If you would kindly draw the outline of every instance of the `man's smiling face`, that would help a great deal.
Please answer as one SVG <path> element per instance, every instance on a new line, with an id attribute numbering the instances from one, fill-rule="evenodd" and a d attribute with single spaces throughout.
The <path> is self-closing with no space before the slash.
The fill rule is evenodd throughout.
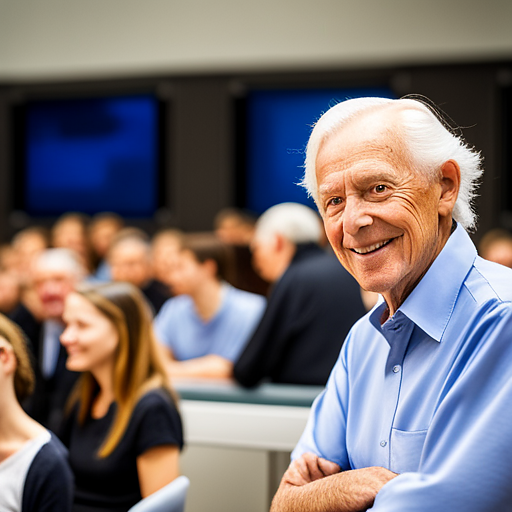
<path id="1" fill-rule="evenodd" d="M 396 122 L 393 131 L 389 130 L 391 116 L 380 113 L 367 115 L 349 123 L 325 139 L 317 155 L 316 168 L 320 207 L 329 241 L 342 264 L 356 279 L 363 289 L 383 294 L 389 306 L 394 305 L 398 307 L 422 277 L 441 249 L 444 242 L 439 235 L 439 200 L 442 193 L 440 178 L 429 178 L 413 166 L 401 137 L 396 130 Z"/>

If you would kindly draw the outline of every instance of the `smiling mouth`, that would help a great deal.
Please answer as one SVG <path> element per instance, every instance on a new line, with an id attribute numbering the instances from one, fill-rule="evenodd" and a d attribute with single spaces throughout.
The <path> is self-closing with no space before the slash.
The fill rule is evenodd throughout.
<path id="1" fill-rule="evenodd" d="M 375 252 L 376 251 L 387 245 L 395 239 L 396 238 L 392 238 L 385 241 L 374 244 L 373 245 L 362 248 L 352 248 L 350 249 L 351 251 L 356 253 L 357 254 L 363 255 Z"/>

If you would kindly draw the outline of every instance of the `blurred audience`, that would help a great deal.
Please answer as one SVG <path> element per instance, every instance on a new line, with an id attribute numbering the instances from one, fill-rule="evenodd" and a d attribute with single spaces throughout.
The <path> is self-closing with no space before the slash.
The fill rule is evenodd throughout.
<path id="1" fill-rule="evenodd" d="M 4 316 L 0 314 L 0 498 L 0 510 L 5 511 L 36 512 L 70 512 L 73 498 L 73 477 L 67 461 L 66 450 L 56 437 L 27 415 L 19 403 L 29 396 L 34 386 L 34 378 L 29 355 L 22 333 L 18 327 Z"/>
<path id="2" fill-rule="evenodd" d="M 77 375 L 65 369 L 66 353 L 60 344 L 59 337 L 64 327 L 62 320 L 65 298 L 87 274 L 80 259 L 72 250 L 51 248 L 46 250 L 37 256 L 34 262 L 33 272 L 34 286 L 41 306 L 40 317 L 34 314 L 23 302 L 9 315 L 22 329 L 29 339 L 35 364 L 36 385 L 34 393 L 24 406 L 32 417 L 47 427 L 53 429 L 59 424 L 69 391 L 76 379 Z"/>
<path id="3" fill-rule="evenodd" d="M 21 288 L 20 281 L 17 276 L 10 272 L 0 271 L 0 313 L 8 314 L 14 311 L 21 301 Z"/>
<path id="4" fill-rule="evenodd" d="M 60 338 L 68 353 L 67 366 L 70 371 L 83 372 L 69 403 L 69 413 L 61 432 L 63 442 L 68 446 L 70 462 L 76 481 L 74 511 L 86 512 L 103 511 L 117 512 L 126 511 L 136 503 L 169 483 L 179 475 L 179 452 L 183 445 L 181 420 L 165 372 L 157 355 L 158 351 L 151 324 L 152 320 L 148 305 L 139 289 L 129 283 L 110 283 L 79 288 L 67 296 L 64 313 L 66 327 Z"/>
<path id="5" fill-rule="evenodd" d="M 324 385 L 337 358 L 344 340 L 353 323 L 366 313 L 361 297 L 359 285 L 341 265 L 332 253 L 328 253 L 319 246 L 324 235 L 319 216 L 311 209 L 303 205 L 294 203 L 284 203 L 270 208 L 259 218 L 252 246 L 255 269 L 266 279 L 274 283 L 264 315 L 234 367 L 234 376 L 239 383 L 248 387 L 255 386 L 265 379 L 278 383 Z"/>
<path id="6" fill-rule="evenodd" d="M 266 301 L 264 297 L 237 289 L 227 283 L 226 278 L 229 254 L 225 245 L 212 234 L 184 235 L 178 261 L 169 277 L 174 292 L 177 296 L 168 300 L 155 320 L 155 328 L 158 339 L 166 347 L 169 358 L 168 370 L 171 377 L 198 377 L 227 378 L 232 376 L 233 364 L 243 349 L 258 322 L 265 307 Z"/>
<path id="7" fill-rule="evenodd" d="M 87 227 L 89 219 L 86 215 L 79 213 L 68 213 L 61 216 L 54 225 L 51 231 L 51 245 L 55 248 L 65 248 L 70 249 L 76 252 L 82 260 L 82 264 L 89 274 L 92 270 L 91 247 L 90 249 Z"/>
<path id="8" fill-rule="evenodd" d="M 218 212 L 214 219 L 214 230 L 219 239 L 231 247 L 233 255 L 233 266 L 231 278 L 231 284 L 236 287 L 243 290 L 264 295 L 268 294 L 269 286 L 269 282 L 261 277 L 254 269 L 251 263 L 252 258 L 250 248 L 250 244 L 253 238 L 257 219 L 256 215 L 248 211 L 235 208 L 226 208 Z"/>
<path id="9" fill-rule="evenodd" d="M 165 302 L 170 296 L 170 292 L 164 284 L 158 282 L 153 279 L 153 271 L 151 257 L 151 248 L 147 234 L 144 232 L 135 228 L 126 228 L 119 232 L 112 242 L 108 254 L 108 260 L 111 270 L 111 276 L 113 281 L 122 281 L 130 283 L 140 288 L 152 306 L 154 314 L 158 313 Z"/>
<path id="10" fill-rule="evenodd" d="M 498 263 L 507 267 L 512 268 L 512 234 L 507 230 L 499 228 L 495 228 L 486 233 L 482 238 L 479 245 L 479 253 L 482 258 Z"/>
<path id="11" fill-rule="evenodd" d="M 113 240 L 119 232 L 124 226 L 124 221 L 119 215 L 109 212 L 104 212 L 95 215 L 91 220 L 88 227 L 89 241 L 92 253 L 93 263 L 95 270 L 94 275 L 95 279 L 102 282 L 106 282 L 111 280 L 111 274 L 110 267 L 107 261 L 107 255 Z"/>
<path id="12" fill-rule="evenodd" d="M 154 279 L 164 284 L 168 287 L 170 293 L 172 294 L 172 287 L 169 278 L 173 271 L 177 263 L 180 251 L 183 235 L 181 231 L 174 229 L 166 229 L 159 232 L 152 238 L 151 245 L 151 251 L 153 270 L 153 275 Z"/>
<path id="13" fill-rule="evenodd" d="M 227 244 L 238 245 L 249 245 L 253 237 L 257 218 L 255 215 L 248 211 L 235 208 L 225 208 L 217 213 L 214 219 L 214 229 L 216 234 L 220 240 Z"/>

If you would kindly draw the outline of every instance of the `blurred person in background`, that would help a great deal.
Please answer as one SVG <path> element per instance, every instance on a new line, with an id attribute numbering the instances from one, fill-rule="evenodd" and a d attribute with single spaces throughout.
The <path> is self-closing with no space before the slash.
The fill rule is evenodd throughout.
<path id="1" fill-rule="evenodd" d="M 9 314 L 17 308 L 21 300 L 21 286 L 18 277 L 12 273 L 4 271 L 0 271 L 0 312 L 4 314 Z"/>
<path id="2" fill-rule="evenodd" d="M 479 253 L 481 257 L 487 260 L 495 262 L 510 268 L 512 268 L 512 234 L 507 230 L 499 228 L 495 228 L 486 233 L 482 238 L 479 245 Z"/>
<path id="3" fill-rule="evenodd" d="M 172 293 L 172 287 L 169 278 L 173 271 L 178 260 L 182 241 L 183 233 L 175 229 L 166 229 L 157 233 L 151 240 L 151 257 L 153 268 L 153 273 L 154 279 L 168 287 L 169 293 Z"/>
<path id="4" fill-rule="evenodd" d="M 323 238 L 323 230 L 319 216 L 309 207 L 295 203 L 283 203 L 270 208 L 259 218 L 252 244 L 254 266 L 263 277 L 273 283 L 266 310 L 260 322 L 234 367 L 234 377 L 243 386 L 252 387 L 267 379 L 278 383 L 324 385 L 337 359 L 345 337 L 354 323 L 366 313 L 358 284 L 342 266 L 331 252 L 327 252 L 319 246 Z"/>
<path id="5" fill-rule="evenodd" d="M 82 264 L 89 274 L 92 270 L 91 249 L 89 243 L 87 228 L 89 219 L 86 215 L 79 213 L 68 213 L 61 216 L 56 222 L 52 228 L 51 233 L 51 246 L 55 248 L 65 248 L 73 250 L 78 254 L 82 261 Z"/>
<path id="6" fill-rule="evenodd" d="M 227 244 L 238 245 L 246 245 L 250 244 L 254 234 L 257 216 L 248 211 L 235 208 L 225 208 L 218 212 L 214 219 L 214 229 L 216 234 L 220 240 Z"/>
<path id="7" fill-rule="evenodd" d="M 31 313 L 36 319 L 42 319 L 43 315 L 41 303 L 33 285 L 33 265 L 38 256 L 49 247 L 50 239 L 50 233 L 46 228 L 39 226 L 32 226 L 22 230 L 15 235 L 12 240 L 12 246 L 15 252 L 16 260 L 15 274 L 19 282 L 20 290 L 20 301 Z"/>
<path id="8" fill-rule="evenodd" d="M 219 239 L 232 248 L 233 260 L 233 265 L 231 281 L 234 286 L 243 290 L 264 295 L 268 294 L 269 286 L 269 282 L 260 276 L 254 269 L 251 263 L 252 258 L 250 249 L 250 245 L 254 235 L 257 216 L 249 211 L 236 208 L 226 208 L 219 211 L 214 219 L 214 230 Z"/>
<path id="9" fill-rule="evenodd" d="M 76 485 L 73 512 L 125 512 L 137 502 L 168 484 L 179 475 L 179 453 L 183 445 L 182 425 L 168 380 L 159 358 L 151 323 L 152 317 L 148 305 L 139 289 L 129 283 L 110 283 L 81 287 L 67 296 L 64 313 L 65 329 L 61 336 L 61 341 L 68 351 L 67 368 L 71 371 L 82 373 L 70 400 L 68 414 L 61 431 L 62 440 L 69 450 L 70 463 L 75 475 Z"/>
<path id="10" fill-rule="evenodd" d="M 73 477 L 67 461 L 67 451 L 56 437 L 41 425 L 27 415 L 20 405 L 32 392 L 34 385 L 34 376 L 27 347 L 21 330 L 4 316 L 0 314 L 0 498 L 0 510 L 22 512 L 70 512 L 73 498 Z"/>
<path id="11" fill-rule="evenodd" d="M 228 248 L 213 234 L 184 235 L 178 262 L 170 276 L 173 290 L 176 296 L 168 300 L 156 318 L 154 324 L 158 340 L 166 347 L 169 358 L 167 367 L 171 377 L 194 377 L 227 378 L 232 376 L 234 362 L 240 354 L 260 319 L 266 304 L 265 298 L 236 288 L 227 283 L 226 278 L 229 268 L 229 257 Z"/>
<path id="12" fill-rule="evenodd" d="M 108 254 L 108 262 L 110 266 L 112 279 L 114 281 L 122 281 L 130 283 L 138 287 L 142 291 L 152 307 L 155 315 L 159 312 L 162 306 L 170 296 L 170 294 L 166 286 L 161 283 L 157 282 L 153 279 L 153 270 L 151 256 L 151 248 L 147 234 L 141 230 L 134 228 L 126 228 L 119 232 L 112 242 Z"/>
<path id="13" fill-rule="evenodd" d="M 95 267 L 94 278 L 99 281 L 106 282 L 111 281 L 111 272 L 106 258 L 111 244 L 115 237 L 124 226 L 124 221 L 119 215 L 109 212 L 104 212 L 96 215 L 91 219 L 88 228 L 89 241 L 92 252 L 94 267 Z"/>
<path id="14" fill-rule="evenodd" d="M 80 259 L 74 252 L 67 249 L 58 249 L 52 248 L 44 251 L 35 259 L 33 269 L 33 282 L 41 307 L 41 317 L 37 317 L 22 303 L 11 313 L 10 318 L 19 325 L 28 337 L 35 364 L 36 383 L 34 393 L 27 402 L 23 404 L 29 414 L 35 419 L 49 428 L 54 429 L 60 422 L 64 405 L 71 387 L 76 380 L 77 375 L 65 369 L 66 351 L 60 346 L 59 337 L 64 328 L 62 317 L 66 297 L 87 274 Z"/>

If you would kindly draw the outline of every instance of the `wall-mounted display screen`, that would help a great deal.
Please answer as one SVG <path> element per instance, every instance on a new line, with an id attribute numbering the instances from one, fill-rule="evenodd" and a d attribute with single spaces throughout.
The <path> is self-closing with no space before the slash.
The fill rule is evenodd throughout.
<path id="1" fill-rule="evenodd" d="M 159 206 L 160 164 L 159 103 L 153 95 L 131 95 L 125 96 L 29 101 L 23 106 L 18 148 L 21 175 L 18 179 L 18 207 L 33 216 L 53 216 L 69 211 L 78 211 L 92 214 L 103 211 L 113 211 L 125 216 L 136 217 L 151 217 Z"/>
<path id="2" fill-rule="evenodd" d="M 246 137 L 245 146 L 245 196 L 244 207 L 259 213 L 276 204 L 287 201 L 297 202 L 313 206 L 313 201 L 307 197 L 305 190 L 297 185 L 302 177 L 306 145 L 313 125 L 324 112 L 334 105 L 349 98 L 376 96 L 391 98 L 396 97 L 389 88 L 360 88 L 354 89 L 258 90 L 249 91 L 246 101 L 245 122 Z"/>

